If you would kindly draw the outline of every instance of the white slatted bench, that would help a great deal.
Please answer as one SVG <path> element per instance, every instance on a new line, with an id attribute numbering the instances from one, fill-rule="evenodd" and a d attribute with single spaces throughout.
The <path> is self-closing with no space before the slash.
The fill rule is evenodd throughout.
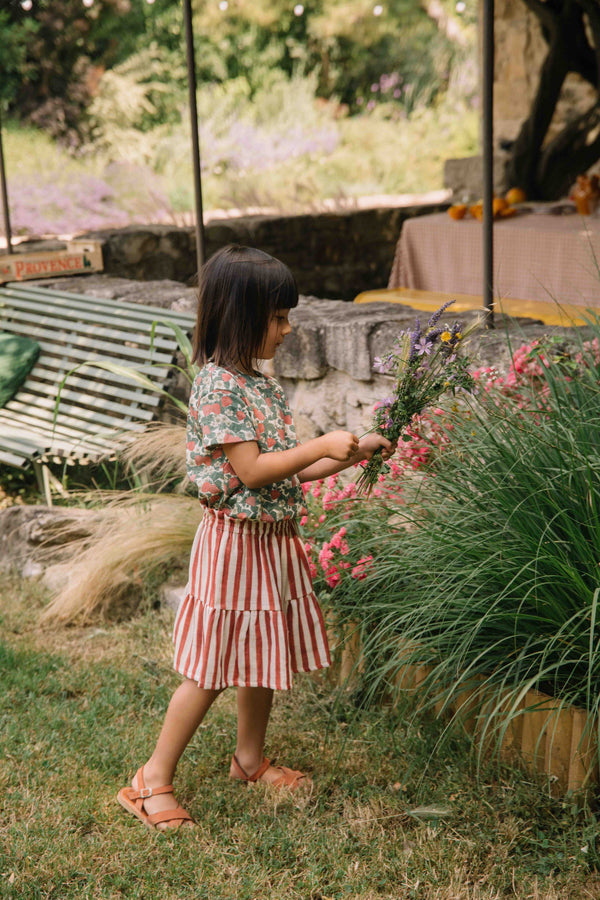
<path id="1" fill-rule="evenodd" d="M 159 393 L 141 385 L 133 379 L 92 366 L 85 366 L 69 376 L 62 391 L 55 423 L 55 407 L 59 386 L 65 375 L 81 363 L 102 360 L 132 367 L 148 376 L 158 388 L 164 388 L 176 361 L 178 345 L 174 330 L 163 322 L 171 321 L 189 335 L 194 327 L 194 316 L 159 308 L 58 291 L 19 283 L 0 287 L 0 329 L 34 339 L 42 346 L 39 358 L 18 392 L 0 411 L 0 463 L 22 467 L 32 463 L 45 498 L 50 503 L 48 462 L 87 464 L 114 457 L 118 449 L 156 417 L 161 399 Z"/>

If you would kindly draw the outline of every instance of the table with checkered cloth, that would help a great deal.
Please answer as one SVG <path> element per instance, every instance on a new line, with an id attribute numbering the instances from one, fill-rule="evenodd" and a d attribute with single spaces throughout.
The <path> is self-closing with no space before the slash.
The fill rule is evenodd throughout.
<path id="1" fill-rule="evenodd" d="M 548 301 L 600 308 L 600 218 L 566 214 L 560 215 L 529 213 L 494 222 L 494 297 Z M 388 288 L 407 287 L 422 290 L 481 295 L 483 271 L 483 225 L 472 217 L 454 222 L 445 212 L 410 219 L 405 222 L 398 242 Z"/>

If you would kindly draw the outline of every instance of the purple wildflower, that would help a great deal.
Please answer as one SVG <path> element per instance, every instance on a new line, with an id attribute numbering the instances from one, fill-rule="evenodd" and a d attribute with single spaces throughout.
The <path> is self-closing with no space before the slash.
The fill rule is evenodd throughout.
<path id="1" fill-rule="evenodd" d="M 384 374 L 389 371 L 390 368 L 393 361 L 393 357 L 390 353 L 387 357 L 374 357 L 373 363 L 373 367 L 378 373 Z"/>
<path id="2" fill-rule="evenodd" d="M 421 330 L 420 321 L 418 318 L 415 323 L 415 327 L 414 331 L 409 332 L 410 336 L 409 354 L 408 358 L 410 360 L 414 359 L 415 353 L 415 349 L 417 342 L 421 336 Z"/>
<path id="3" fill-rule="evenodd" d="M 462 323 L 455 322 L 451 329 L 451 339 L 449 343 L 454 344 L 458 341 L 458 335 L 462 333 L 463 327 Z"/>
<path id="4" fill-rule="evenodd" d="M 423 335 L 415 345 L 415 350 L 418 355 L 421 356 L 424 354 L 429 355 L 432 349 L 432 343 L 428 335 Z"/>
<path id="5" fill-rule="evenodd" d="M 428 324 L 429 328 L 433 328 L 439 321 L 445 310 L 456 301 L 453 299 L 443 304 L 430 318 Z"/>

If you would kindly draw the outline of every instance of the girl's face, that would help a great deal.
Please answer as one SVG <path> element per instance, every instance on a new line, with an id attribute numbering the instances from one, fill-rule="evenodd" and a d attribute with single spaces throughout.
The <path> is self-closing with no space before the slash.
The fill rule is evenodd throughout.
<path id="1" fill-rule="evenodd" d="M 275 311 L 270 321 L 262 346 L 258 355 L 258 359 L 273 359 L 277 348 L 282 342 L 285 336 L 291 332 L 292 328 L 289 322 L 289 309 L 281 309 Z"/>

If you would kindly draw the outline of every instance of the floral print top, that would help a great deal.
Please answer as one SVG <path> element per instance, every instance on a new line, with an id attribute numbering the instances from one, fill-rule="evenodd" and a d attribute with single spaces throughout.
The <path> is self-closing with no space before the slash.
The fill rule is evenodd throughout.
<path id="1" fill-rule="evenodd" d="M 297 446 L 297 441 L 291 413 L 282 389 L 275 379 L 262 374 L 249 375 L 208 363 L 199 372 L 192 387 L 188 411 L 186 460 L 188 477 L 196 486 L 202 504 L 237 518 L 245 518 L 273 522 L 302 516 L 305 512 L 302 487 L 297 476 L 254 490 L 247 488 L 235 473 L 223 449 L 224 444 L 256 440 L 261 452 L 284 450 Z"/>

